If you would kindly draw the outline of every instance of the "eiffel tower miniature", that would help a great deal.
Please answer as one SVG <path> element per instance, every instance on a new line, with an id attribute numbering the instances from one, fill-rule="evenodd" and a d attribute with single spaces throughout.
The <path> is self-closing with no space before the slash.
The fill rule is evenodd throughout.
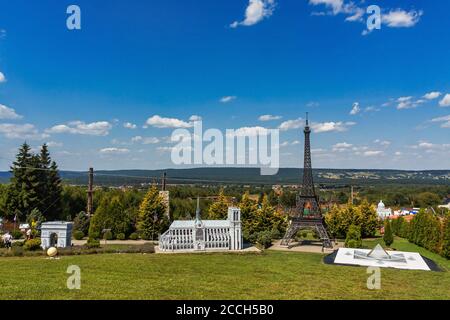
<path id="1" fill-rule="evenodd" d="M 311 159 L 311 154 L 310 137 L 311 131 L 309 126 L 308 113 L 306 116 L 306 125 L 304 130 L 305 138 L 304 159 L 303 180 L 303 184 L 297 199 L 295 214 L 291 219 L 288 229 L 281 243 L 282 246 L 288 246 L 299 230 L 304 229 L 316 229 L 316 230 L 325 248 L 333 248 L 333 246 L 327 231 L 325 227 L 319 203 L 319 199 L 316 194 L 313 179 Z"/>

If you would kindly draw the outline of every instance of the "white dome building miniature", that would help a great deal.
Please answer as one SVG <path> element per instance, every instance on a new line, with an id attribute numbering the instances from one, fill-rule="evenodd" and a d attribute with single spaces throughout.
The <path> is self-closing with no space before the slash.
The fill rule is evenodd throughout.
<path id="1" fill-rule="evenodd" d="M 377 215 L 381 218 L 383 219 L 392 215 L 392 209 L 388 208 L 385 207 L 385 205 L 381 199 L 380 201 L 377 208 Z"/>

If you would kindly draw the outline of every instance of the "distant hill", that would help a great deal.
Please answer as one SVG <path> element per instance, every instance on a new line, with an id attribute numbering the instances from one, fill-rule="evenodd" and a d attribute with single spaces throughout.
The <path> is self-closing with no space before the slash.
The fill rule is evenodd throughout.
<path id="1" fill-rule="evenodd" d="M 95 171 L 95 181 L 96 185 L 113 186 L 131 186 L 150 183 L 155 180 L 160 181 L 163 172 L 167 172 L 168 184 L 201 184 L 205 185 L 220 184 L 298 184 L 301 177 L 301 170 L 297 168 L 281 168 L 276 176 L 261 176 L 259 168 L 196 168 L 190 169 L 144 170 L 129 170 Z M 315 182 L 321 184 L 347 185 L 372 184 L 450 184 L 450 170 L 413 171 L 391 170 L 380 170 L 372 169 L 368 170 L 350 169 L 314 169 L 313 173 Z M 61 175 L 66 183 L 83 185 L 87 184 L 87 172 L 61 171 Z M 6 172 L 0 172 L 0 182 L 5 183 L 9 181 L 10 173 Z"/>

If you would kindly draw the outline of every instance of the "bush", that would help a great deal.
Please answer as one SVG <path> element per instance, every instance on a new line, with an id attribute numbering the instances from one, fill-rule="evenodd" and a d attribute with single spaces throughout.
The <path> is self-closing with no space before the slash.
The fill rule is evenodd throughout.
<path id="1" fill-rule="evenodd" d="M 302 232 L 301 235 L 302 238 L 306 239 L 308 236 L 307 232 Z"/>
<path id="2" fill-rule="evenodd" d="M 25 241 L 15 241 L 17 242 L 13 242 L 11 246 L 14 247 L 23 247 L 25 243 Z"/>
<path id="3" fill-rule="evenodd" d="M 272 233 L 267 231 L 263 231 L 258 233 L 257 234 L 256 239 L 256 243 L 265 249 L 269 248 L 272 244 Z"/>
<path id="4" fill-rule="evenodd" d="M 387 247 L 391 246 L 394 241 L 393 235 L 392 233 L 391 224 L 389 220 L 387 219 L 385 222 L 384 230 L 384 234 L 383 239 Z"/>
<path id="5" fill-rule="evenodd" d="M 24 250 L 22 246 L 13 246 L 11 250 L 13 256 L 20 257 L 24 255 Z"/>
<path id="6" fill-rule="evenodd" d="M 360 227 L 355 225 L 351 225 L 349 228 L 346 236 L 345 247 L 350 248 L 361 248 L 362 246 L 361 233 L 361 229 Z"/>
<path id="7" fill-rule="evenodd" d="M 96 232 L 90 232 L 89 235 L 89 239 L 93 239 L 97 240 L 100 239 L 100 233 Z"/>
<path id="8" fill-rule="evenodd" d="M 139 239 L 139 235 L 136 233 L 132 233 L 129 237 L 130 240 L 137 240 Z"/>
<path id="9" fill-rule="evenodd" d="M 23 233 L 19 230 L 14 230 L 10 232 L 10 233 L 13 238 L 14 239 L 16 240 L 24 238 L 23 237 Z"/>
<path id="10" fill-rule="evenodd" d="M 448 259 L 450 259 L 450 213 L 447 213 L 447 214 L 446 218 L 444 222 L 443 235 L 442 254 L 442 256 Z"/>
<path id="11" fill-rule="evenodd" d="M 113 233 L 110 231 L 108 231 L 104 233 L 103 238 L 105 240 L 113 240 Z"/>
<path id="12" fill-rule="evenodd" d="M 124 233 L 120 233 L 116 236 L 117 240 L 125 240 L 126 239 L 126 235 Z"/>
<path id="13" fill-rule="evenodd" d="M 83 239 L 85 235 L 84 235 L 83 231 L 75 231 L 73 235 L 74 239 L 77 240 L 81 240 Z"/>
<path id="14" fill-rule="evenodd" d="M 30 239 L 32 240 L 27 240 L 23 246 L 23 249 L 27 251 L 36 251 L 41 250 L 41 240 L 39 239 Z"/>
<path id="15" fill-rule="evenodd" d="M 88 249 L 99 248 L 100 248 L 100 241 L 96 239 L 92 239 L 90 237 L 85 245 Z"/>

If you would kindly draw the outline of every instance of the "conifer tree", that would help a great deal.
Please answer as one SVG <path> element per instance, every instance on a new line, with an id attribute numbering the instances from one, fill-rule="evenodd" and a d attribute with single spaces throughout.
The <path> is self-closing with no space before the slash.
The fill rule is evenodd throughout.
<path id="1" fill-rule="evenodd" d="M 391 246 L 394 241 L 393 235 L 392 233 L 391 224 L 389 220 L 388 218 L 385 222 L 384 233 L 383 239 L 387 247 Z"/>
<path id="2" fill-rule="evenodd" d="M 219 196 L 216 202 L 215 202 L 209 207 L 208 214 L 209 218 L 213 220 L 222 220 L 227 218 L 228 212 L 228 204 L 224 195 L 224 192 L 222 188 L 219 194 Z"/>
<path id="3" fill-rule="evenodd" d="M 140 206 L 139 212 L 138 223 L 138 229 L 141 233 L 141 237 L 146 240 L 158 240 L 158 235 L 163 233 L 168 226 L 168 219 L 165 214 L 166 212 L 166 207 L 163 201 L 163 198 L 159 195 L 159 191 L 156 187 L 152 187 L 148 192 L 144 198 Z"/>

